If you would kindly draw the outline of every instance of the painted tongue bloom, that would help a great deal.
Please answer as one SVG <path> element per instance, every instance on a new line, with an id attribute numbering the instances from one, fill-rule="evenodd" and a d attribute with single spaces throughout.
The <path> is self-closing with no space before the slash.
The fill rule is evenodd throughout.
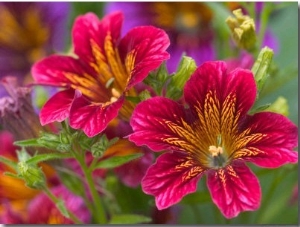
<path id="1" fill-rule="evenodd" d="M 248 115 L 247 113 L 254 103 L 257 92 L 255 81 L 250 70 L 238 69 L 228 72 L 226 64 L 221 62 L 206 62 L 195 71 L 184 87 L 184 96 L 188 109 L 174 101 L 163 97 L 155 97 L 142 102 L 136 107 L 131 119 L 131 123 L 134 133 L 130 135 L 129 139 L 139 145 L 146 145 L 154 151 L 167 150 L 168 152 L 161 155 L 154 164 L 148 170 L 142 181 L 142 187 L 144 192 L 155 196 L 157 209 L 164 209 L 179 202 L 185 195 L 196 191 L 198 181 L 203 175 L 207 175 L 207 185 L 213 201 L 227 218 L 233 218 L 243 211 L 256 210 L 260 206 L 261 192 L 259 181 L 251 170 L 244 163 L 251 162 L 261 167 L 275 168 L 288 163 L 297 163 L 298 153 L 291 150 L 298 145 L 297 134 L 297 127 L 284 116 L 270 112 L 264 112 Z"/>
<path id="2" fill-rule="evenodd" d="M 55 121 L 62 121 L 69 117 L 71 127 L 78 129 L 82 129 L 87 135 L 91 137 L 103 131 L 111 120 L 117 116 L 126 95 L 134 96 L 134 92 L 131 88 L 145 78 L 151 70 L 155 69 L 165 60 L 169 57 L 169 54 L 165 51 L 169 44 L 169 38 L 163 30 L 150 26 L 144 26 L 136 27 L 131 30 L 122 38 L 120 38 L 121 27 L 123 20 L 123 16 L 119 11 L 106 16 L 101 21 L 94 14 L 90 13 L 78 17 L 75 22 L 72 33 L 75 57 L 54 55 L 48 57 L 36 63 L 32 69 L 32 73 L 37 83 L 66 88 L 53 96 L 44 106 L 40 114 L 40 118 L 42 125 Z"/>

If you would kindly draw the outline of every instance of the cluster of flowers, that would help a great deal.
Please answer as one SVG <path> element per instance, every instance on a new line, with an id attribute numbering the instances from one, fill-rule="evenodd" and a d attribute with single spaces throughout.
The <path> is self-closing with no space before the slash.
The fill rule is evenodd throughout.
<path id="1" fill-rule="evenodd" d="M 114 172 L 127 187 L 137 187 L 140 183 L 144 193 L 154 196 L 157 209 L 162 210 L 180 202 L 185 195 L 196 192 L 198 181 L 205 175 L 207 179 L 207 184 L 212 200 L 226 218 L 236 217 L 240 212 L 258 210 L 261 200 L 261 190 L 259 180 L 244 162 L 251 162 L 260 167 L 276 168 L 288 163 L 298 163 L 298 153 L 293 150 L 298 144 L 298 130 L 296 125 L 283 115 L 267 111 L 248 114 L 258 97 L 259 82 L 251 67 L 255 61 L 247 51 L 253 48 L 251 37 L 256 24 L 249 22 L 250 18 L 237 11 L 236 17 L 251 24 L 244 31 L 248 38 L 244 42 L 234 19 L 228 20 L 229 27 L 238 34 L 240 48 L 246 49 L 238 60 L 217 61 L 213 41 L 213 28 L 211 24 L 213 13 L 205 3 L 107 3 L 106 14 L 101 20 L 92 12 L 77 17 L 72 28 L 73 53 L 66 55 L 50 52 L 54 50 L 62 50 L 60 33 L 66 20 L 68 4 L 56 3 L 40 3 L 28 4 L 25 9 L 20 3 L 0 5 L 0 24 L 6 25 L 0 35 L 0 55 L 9 55 L 0 64 L 1 82 L 11 96 L 0 99 L 2 127 L 14 133 L 14 137 L 6 131 L 0 134 L 1 146 L 0 173 L 14 170 L 22 180 L 14 178 L 10 175 L 0 174 L 0 223 L 107 223 L 108 215 L 99 201 L 100 197 L 109 195 L 102 183 L 108 173 L 104 163 L 116 157 L 136 157 L 131 162 L 113 166 Z M 17 86 L 17 81 L 7 75 L 16 75 L 21 84 L 28 83 L 55 88 L 52 97 L 46 101 L 39 113 L 39 120 L 36 114 L 37 110 L 31 104 L 31 88 Z M 74 194 L 64 184 L 63 175 L 68 178 L 69 171 L 76 175 L 83 192 L 88 191 L 84 196 L 80 193 Z M 14 140 L 27 140 L 34 138 L 38 149 L 28 147 L 16 153 L 17 147 L 12 145 Z M 266 35 L 262 43 L 273 47 L 275 41 Z M 40 157 L 37 169 L 32 165 L 35 161 L 34 157 Z M 13 68 L 10 58 L 20 59 Z M 156 158 L 154 152 L 165 151 Z M 41 168 L 46 179 L 39 177 Z M 26 31 L 39 34 L 27 36 Z M 36 40 L 23 40 L 25 36 Z M 183 52 L 190 57 L 182 57 Z M 20 25 L 18 20 L 22 20 L 24 24 Z M 262 9 L 259 3 L 257 11 Z"/>

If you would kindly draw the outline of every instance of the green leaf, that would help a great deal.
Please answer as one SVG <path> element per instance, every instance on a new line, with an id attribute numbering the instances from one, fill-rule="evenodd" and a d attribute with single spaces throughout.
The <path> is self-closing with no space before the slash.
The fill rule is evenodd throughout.
<path id="1" fill-rule="evenodd" d="M 60 167 L 56 167 L 56 171 L 57 169 L 59 179 L 61 180 L 64 185 L 65 186 L 72 192 L 77 195 L 80 195 L 82 198 L 85 194 L 85 191 L 84 184 L 82 184 L 82 180 L 79 175 L 78 175 L 73 171 L 66 168 L 62 166 L 58 166 Z"/>
<path id="2" fill-rule="evenodd" d="M 15 141 L 14 144 L 15 145 L 23 147 L 30 147 L 34 146 L 38 147 L 41 146 L 40 143 L 39 143 L 37 138 L 32 139 L 18 141 Z"/>
<path id="3" fill-rule="evenodd" d="M 22 178 L 16 174 L 9 172 L 4 172 L 3 175 L 11 177 L 18 179 L 24 180 L 22 179 L 24 178 Z"/>
<path id="4" fill-rule="evenodd" d="M 10 167 L 15 170 L 17 169 L 17 163 L 11 160 L 4 157 L 5 156 L 0 156 L 0 163 L 2 163 Z"/>
<path id="5" fill-rule="evenodd" d="M 108 169 L 110 168 L 114 168 L 122 165 L 128 162 L 138 158 L 142 156 L 144 154 L 139 153 L 137 154 L 133 154 L 125 156 L 115 156 L 108 159 L 106 159 L 100 162 L 95 165 L 95 169 L 100 168 Z"/>
<path id="6" fill-rule="evenodd" d="M 123 214 L 121 215 L 116 215 L 112 216 L 112 217 L 108 224 L 132 224 L 147 223 L 151 222 L 151 218 L 142 215 L 130 214 Z"/>
<path id="7" fill-rule="evenodd" d="M 33 157 L 29 158 L 26 162 L 28 164 L 36 164 L 40 162 L 46 161 L 54 159 L 60 159 L 69 158 L 73 157 L 71 153 L 51 153 L 49 154 L 44 154 L 36 155 Z"/>
<path id="8" fill-rule="evenodd" d="M 271 103 L 266 103 L 268 104 L 261 105 L 257 107 L 252 108 L 249 112 L 250 115 L 253 115 L 254 114 L 265 110 L 271 106 Z"/>
<path id="9" fill-rule="evenodd" d="M 70 218 L 70 216 L 63 200 L 61 199 L 60 198 L 56 204 L 56 206 L 61 213 L 61 214 L 67 218 Z"/>

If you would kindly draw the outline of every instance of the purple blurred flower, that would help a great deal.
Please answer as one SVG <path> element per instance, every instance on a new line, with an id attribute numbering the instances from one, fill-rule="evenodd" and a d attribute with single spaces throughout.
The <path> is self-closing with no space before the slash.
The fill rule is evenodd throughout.
<path id="1" fill-rule="evenodd" d="M 69 3 L 63 2 L 2 2 L 0 6 L 0 79 L 5 76 L 9 75 L 18 77 L 21 84 L 28 82 L 31 80 L 29 73 L 32 64 L 39 59 L 55 51 L 62 51 L 64 47 L 64 38 L 66 34 L 66 30 L 69 7 Z M 7 93 L 0 87 L 0 97 Z"/>
<path id="2" fill-rule="evenodd" d="M 204 3 L 188 2 L 108 2 L 105 6 L 105 12 L 108 13 L 121 9 L 124 14 L 125 20 L 124 19 L 123 33 L 127 32 L 130 28 L 141 25 L 152 25 L 164 29 L 170 37 L 171 44 L 168 50 L 171 56 L 170 60 L 167 63 L 168 70 L 173 73 L 176 69 L 183 53 L 195 59 L 198 66 L 205 61 L 212 60 L 215 58 L 215 53 L 213 45 L 213 35 L 211 23 L 213 15 L 211 11 Z"/>

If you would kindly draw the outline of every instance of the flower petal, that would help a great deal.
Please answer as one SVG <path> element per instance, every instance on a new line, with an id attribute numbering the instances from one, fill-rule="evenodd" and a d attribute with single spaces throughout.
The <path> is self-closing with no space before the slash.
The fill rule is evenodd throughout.
<path id="1" fill-rule="evenodd" d="M 61 91 L 57 93 L 48 100 L 45 104 L 41 110 L 40 115 L 40 121 L 42 125 L 45 125 L 52 122 L 56 121 L 61 122 L 66 119 L 69 115 L 71 105 L 73 101 L 75 92 L 71 89 Z"/>
<path id="2" fill-rule="evenodd" d="M 176 150 L 187 151 L 196 151 L 198 147 L 195 147 L 197 139 L 193 132 L 194 132 L 193 128 L 187 123 L 185 111 L 183 106 L 181 106 L 174 101 L 163 97 L 156 97 L 149 99 L 142 102 L 137 105 L 132 115 L 130 123 L 133 129 L 134 133 L 129 136 L 129 139 L 139 146 L 146 145 L 151 149 L 155 151 L 158 151 L 166 149 L 170 151 Z"/>
<path id="3" fill-rule="evenodd" d="M 82 16 L 77 17 L 74 25 L 72 34 L 74 47 L 74 53 L 80 57 L 80 59 L 89 64 L 93 64 L 98 67 L 102 67 L 97 64 L 99 56 L 95 51 L 95 47 L 92 46 L 97 44 L 97 50 L 101 51 L 102 54 L 104 54 L 104 47 L 105 39 L 109 34 L 111 37 L 115 46 L 118 39 L 119 41 L 121 28 L 123 21 L 123 14 L 119 12 L 115 12 L 106 16 L 100 21 L 94 13 L 88 13 Z"/>
<path id="4" fill-rule="evenodd" d="M 248 111 L 252 106 L 256 97 L 256 85 L 253 75 L 250 70 L 237 69 L 228 73 L 226 63 L 221 61 L 217 61 L 213 62 L 207 62 L 201 65 L 193 74 L 184 87 L 184 96 L 186 101 L 189 105 L 193 112 L 200 119 L 201 127 L 201 131 L 205 131 L 209 134 L 215 134 L 230 135 L 237 125 L 237 123 Z"/>
<path id="5" fill-rule="evenodd" d="M 170 43 L 170 41 L 167 34 L 161 29 L 156 28 L 152 26 L 142 26 L 131 29 L 122 39 L 120 43 L 119 48 L 121 59 L 125 59 L 125 64 L 130 75 L 127 85 L 127 89 L 129 89 L 136 84 L 144 79 L 149 73 L 151 71 L 157 68 L 163 61 L 168 59 L 169 55 L 166 51 Z"/>
<path id="6" fill-rule="evenodd" d="M 261 112 L 252 116 L 248 116 L 244 122 L 244 124 L 241 129 L 243 131 L 242 136 L 237 142 L 241 148 L 234 153 L 234 158 L 242 158 L 262 167 L 276 168 L 287 163 L 296 163 L 298 160 L 298 152 L 292 151 L 292 149 L 298 146 L 298 130 L 297 126 L 284 116 L 276 113 L 268 112 Z"/>
<path id="7" fill-rule="evenodd" d="M 222 213 L 226 218 L 232 218 L 237 216 L 240 212 L 245 211 L 256 210 L 260 206 L 261 194 L 261 190 L 259 182 L 255 175 L 253 173 L 244 163 L 236 161 L 230 165 L 222 169 L 215 170 L 208 172 L 207 185 L 211 194 L 212 200 L 218 207 Z"/>
<path id="8" fill-rule="evenodd" d="M 198 181 L 204 172 L 204 169 L 194 163 L 192 159 L 188 156 L 182 153 L 178 152 L 171 153 L 165 153 L 158 157 L 156 163 L 149 168 L 145 176 L 142 181 L 142 189 L 146 194 L 155 195 L 156 205 L 159 210 L 167 208 L 174 204 L 178 203 L 184 196 L 188 194 L 196 191 Z"/>
<path id="9" fill-rule="evenodd" d="M 82 129 L 87 136 L 92 137 L 101 132 L 106 128 L 109 122 L 115 118 L 118 114 L 118 112 L 122 105 L 124 101 L 124 97 L 121 96 L 118 100 L 112 103 L 102 104 L 103 103 L 96 104 L 89 102 L 84 96 L 76 94 L 78 96 L 74 100 L 70 112 L 70 125 L 75 129 Z"/>
<path id="10" fill-rule="evenodd" d="M 83 74 L 84 75 L 93 73 L 78 60 L 68 56 L 52 55 L 39 61 L 34 64 L 31 72 L 36 82 L 40 84 L 47 85 L 66 87 L 70 86 L 72 84 L 76 84 L 80 80 L 72 78 L 84 78 Z"/>

